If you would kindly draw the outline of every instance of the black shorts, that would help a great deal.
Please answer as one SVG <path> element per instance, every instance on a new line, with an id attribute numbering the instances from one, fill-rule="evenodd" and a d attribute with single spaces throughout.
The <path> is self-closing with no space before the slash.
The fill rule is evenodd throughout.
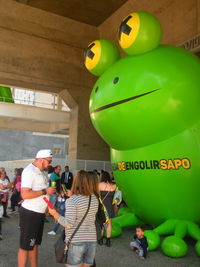
<path id="1" fill-rule="evenodd" d="M 21 207 L 20 210 L 20 225 L 19 223 L 20 229 L 20 248 L 24 250 L 33 250 L 35 245 L 40 245 L 42 241 L 43 230 L 44 226 L 44 216 L 46 216 L 42 213 L 39 213 L 25 209 L 26 208 Z"/>

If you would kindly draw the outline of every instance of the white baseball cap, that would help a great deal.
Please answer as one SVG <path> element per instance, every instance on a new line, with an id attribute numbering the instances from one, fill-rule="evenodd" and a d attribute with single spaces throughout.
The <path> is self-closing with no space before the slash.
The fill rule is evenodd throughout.
<path id="1" fill-rule="evenodd" d="M 49 149 L 42 149 L 44 150 L 39 150 L 36 155 L 36 158 L 46 158 L 54 156 L 53 155 L 51 150 Z"/>

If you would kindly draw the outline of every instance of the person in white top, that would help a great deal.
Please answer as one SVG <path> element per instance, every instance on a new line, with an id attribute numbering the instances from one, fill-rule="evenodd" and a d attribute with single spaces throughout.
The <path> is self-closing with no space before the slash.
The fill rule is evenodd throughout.
<path id="1" fill-rule="evenodd" d="M 2 199 L 3 211 L 3 216 L 7 218 L 9 218 L 9 216 L 7 214 L 7 209 L 9 197 L 9 191 L 11 187 L 9 182 L 6 178 L 6 173 L 3 169 L 1 172 L 0 170 L 0 192 L 4 194 L 4 198 Z"/>
<path id="2" fill-rule="evenodd" d="M 30 267 L 37 267 L 38 265 L 37 261 L 38 247 L 41 244 L 42 240 L 44 221 L 45 212 L 47 208 L 47 204 L 43 199 L 44 195 L 48 198 L 49 194 L 55 193 L 55 187 L 48 187 L 48 178 L 45 172 L 48 169 L 52 162 L 52 154 L 51 150 L 47 149 L 38 151 L 35 161 L 24 169 L 22 173 L 21 189 L 21 193 L 23 200 L 24 200 L 20 209 L 20 247 L 18 253 L 18 267 L 25 267 L 29 258 Z"/>

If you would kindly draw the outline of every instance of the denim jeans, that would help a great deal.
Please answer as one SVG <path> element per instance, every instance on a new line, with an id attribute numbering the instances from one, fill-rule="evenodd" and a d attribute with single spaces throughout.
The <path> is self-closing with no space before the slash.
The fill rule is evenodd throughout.
<path id="1" fill-rule="evenodd" d="M 59 230 L 60 224 L 58 222 L 56 223 L 55 224 L 52 230 L 52 231 L 57 232 L 58 228 Z M 65 216 L 65 210 L 60 210 L 60 214 L 61 216 Z"/>
<path id="2" fill-rule="evenodd" d="M 138 252 L 139 257 L 143 257 L 144 253 L 143 249 L 142 248 L 139 243 L 140 242 L 134 241 L 130 243 L 131 248 L 135 248 L 139 251 Z"/>
<path id="3" fill-rule="evenodd" d="M 92 266 L 94 261 L 96 250 L 96 242 L 78 242 L 76 243 L 71 243 L 69 247 L 68 254 L 67 267 L 75 267 L 80 265 L 83 264 L 90 266 Z"/>
<path id="4" fill-rule="evenodd" d="M 55 194 L 51 194 L 50 197 L 50 201 L 53 206 L 55 206 L 57 198 L 57 195 Z"/>

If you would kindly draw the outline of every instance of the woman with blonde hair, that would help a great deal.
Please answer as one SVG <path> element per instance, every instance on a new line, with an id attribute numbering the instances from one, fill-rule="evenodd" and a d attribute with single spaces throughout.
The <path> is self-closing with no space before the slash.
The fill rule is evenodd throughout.
<path id="1" fill-rule="evenodd" d="M 91 179 L 89 179 L 87 172 L 82 170 L 78 172 L 74 179 L 72 187 L 72 196 L 66 201 L 65 208 L 65 217 L 61 216 L 53 209 L 49 209 L 50 214 L 63 226 L 65 227 L 65 236 L 66 234 L 65 242 L 67 243 L 81 221 L 86 216 L 75 235 L 73 237 L 69 246 L 67 263 L 66 266 L 71 267 L 85 267 L 92 266 L 94 260 L 96 249 L 96 240 L 97 242 L 95 222 L 96 215 L 98 208 L 98 200 L 95 195 L 95 191 Z"/>

